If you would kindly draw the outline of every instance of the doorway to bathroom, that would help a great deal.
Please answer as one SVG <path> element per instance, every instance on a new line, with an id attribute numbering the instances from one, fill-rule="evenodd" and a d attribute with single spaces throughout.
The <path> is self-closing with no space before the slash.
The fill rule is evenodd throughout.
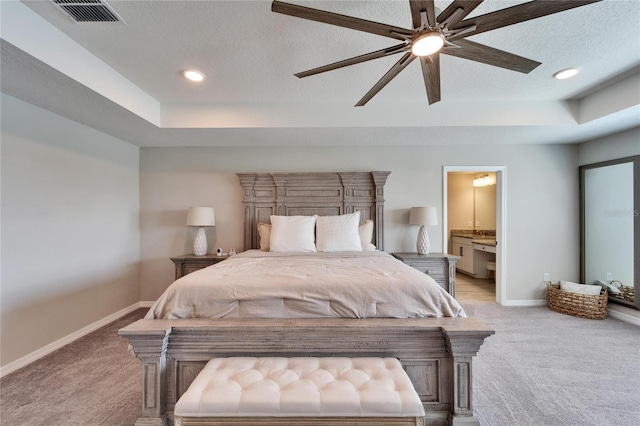
<path id="1" fill-rule="evenodd" d="M 496 302 L 503 305 L 506 299 L 506 166 L 443 166 L 443 241 L 448 253 L 458 256 L 456 279 L 456 298 L 463 303 L 477 303 Z"/>

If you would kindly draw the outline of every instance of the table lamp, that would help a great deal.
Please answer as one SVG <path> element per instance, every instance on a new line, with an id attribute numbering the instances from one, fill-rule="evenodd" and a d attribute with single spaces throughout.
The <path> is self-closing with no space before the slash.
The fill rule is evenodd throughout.
<path id="1" fill-rule="evenodd" d="M 410 212 L 409 225 L 420 225 L 416 246 L 418 254 L 428 254 L 430 249 L 430 244 L 428 234 L 425 226 L 431 226 L 438 225 L 436 207 L 411 207 Z"/>
<path id="2" fill-rule="evenodd" d="M 215 226 L 215 219 L 214 208 L 208 207 L 192 207 L 188 209 L 187 221 L 186 225 L 198 227 L 194 241 L 193 251 L 196 256 L 202 256 L 207 254 L 207 240 L 204 228 L 205 227 Z"/>

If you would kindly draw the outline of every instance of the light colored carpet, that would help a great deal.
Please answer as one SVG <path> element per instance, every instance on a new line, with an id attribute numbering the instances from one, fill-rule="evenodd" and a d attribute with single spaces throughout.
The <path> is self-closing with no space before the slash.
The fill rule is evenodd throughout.
<path id="1" fill-rule="evenodd" d="M 557 425 L 570 426 L 628 426 L 640 424 L 640 328 L 614 319 L 601 321 L 580 319 L 559 314 L 542 307 L 502 307 L 496 304 L 464 304 L 466 312 L 483 320 L 496 330 L 496 334 L 488 338 L 475 359 L 473 393 L 476 416 L 483 426 Z M 0 425 L 5 426 L 109 426 L 132 425 L 139 416 L 141 409 L 140 361 L 127 352 L 127 340 L 117 336 L 117 330 L 143 316 L 146 310 L 138 310 L 0 380 Z"/>
<path id="2" fill-rule="evenodd" d="M 499 426 L 530 425 L 623 426 L 640 425 L 640 327 L 614 319 L 598 320 L 580 319 L 551 311 L 546 307 L 502 307 L 496 304 L 463 305 L 468 315 L 479 318 L 496 330 L 496 334 L 486 340 L 474 361 L 474 401 L 475 415 L 483 425 Z"/>

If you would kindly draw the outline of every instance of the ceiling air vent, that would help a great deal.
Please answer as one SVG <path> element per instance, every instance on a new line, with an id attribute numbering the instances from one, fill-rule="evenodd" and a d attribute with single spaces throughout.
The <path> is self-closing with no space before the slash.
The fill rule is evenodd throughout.
<path id="1" fill-rule="evenodd" d="M 72 18 L 75 22 L 124 22 L 111 7 L 104 0 L 52 0 L 63 12 Z"/>

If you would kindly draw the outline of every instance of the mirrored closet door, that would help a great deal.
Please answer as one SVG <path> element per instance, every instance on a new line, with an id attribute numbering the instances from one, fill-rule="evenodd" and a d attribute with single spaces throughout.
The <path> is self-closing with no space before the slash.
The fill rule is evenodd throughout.
<path id="1" fill-rule="evenodd" d="M 640 155 L 621 159 L 581 166 L 579 170 L 580 180 L 581 227 L 581 282 L 591 284 L 602 282 L 609 286 L 609 301 L 640 309 L 640 301 L 635 295 L 635 284 L 640 278 L 640 194 Z"/>

